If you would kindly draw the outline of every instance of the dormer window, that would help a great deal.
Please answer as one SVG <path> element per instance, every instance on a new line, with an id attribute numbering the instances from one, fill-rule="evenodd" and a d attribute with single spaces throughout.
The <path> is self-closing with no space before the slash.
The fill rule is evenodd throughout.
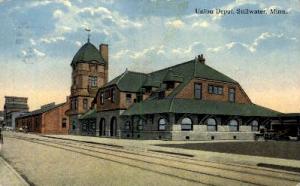
<path id="1" fill-rule="evenodd" d="M 126 102 L 127 104 L 131 104 L 132 100 L 132 95 L 130 94 L 126 94 Z"/>

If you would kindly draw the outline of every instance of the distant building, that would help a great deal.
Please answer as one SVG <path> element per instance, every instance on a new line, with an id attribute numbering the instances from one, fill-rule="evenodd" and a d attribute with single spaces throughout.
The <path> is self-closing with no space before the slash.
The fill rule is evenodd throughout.
<path id="1" fill-rule="evenodd" d="M 4 112 L 2 111 L 0 111 L 0 127 L 3 127 L 4 117 Z"/>
<path id="2" fill-rule="evenodd" d="M 39 109 L 26 114 L 22 115 L 21 116 L 16 118 L 17 128 L 19 129 L 21 128 L 26 131 L 29 132 L 48 134 L 68 134 L 69 126 L 69 121 L 68 117 L 65 113 L 69 108 L 69 102 L 59 104 L 55 105 L 55 103 L 51 103 L 43 106 Z"/>
<path id="3" fill-rule="evenodd" d="M 4 115 L 4 124 L 5 126 L 14 130 L 15 128 L 15 118 L 22 114 L 27 113 L 29 109 L 27 102 L 28 98 L 26 97 L 7 96 L 5 96 Z"/>
<path id="4" fill-rule="evenodd" d="M 99 88 L 100 87 L 107 83 L 108 77 L 108 45 L 104 44 L 100 44 L 99 50 L 92 44 L 88 40 L 78 51 L 75 55 L 73 59 L 71 64 L 72 70 L 72 81 L 70 99 L 70 109 L 67 113 L 69 117 L 70 121 L 70 134 L 79 134 L 81 126 L 80 127 L 79 118 L 80 116 L 85 113 L 92 107 L 92 103 L 94 99 Z"/>

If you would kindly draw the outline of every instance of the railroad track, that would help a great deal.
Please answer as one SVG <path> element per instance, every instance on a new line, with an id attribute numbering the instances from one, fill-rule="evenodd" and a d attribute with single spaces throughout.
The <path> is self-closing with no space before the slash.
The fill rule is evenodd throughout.
<path id="1" fill-rule="evenodd" d="M 178 155 L 164 154 L 157 152 L 135 152 L 125 149 L 120 146 L 114 146 L 103 144 L 92 144 L 84 142 L 74 141 L 60 139 L 41 137 L 37 138 L 31 137 L 15 136 L 11 136 L 8 138 L 13 138 L 25 141 L 39 144 L 61 149 L 100 159 L 114 162 L 148 171 L 154 172 L 196 183 L 210 185 L 295 185 L 300 182 L 300 174 L 296 173 L 268 169 L 252 166 L 236 165 L 219 163 L 204 161 Z"/>

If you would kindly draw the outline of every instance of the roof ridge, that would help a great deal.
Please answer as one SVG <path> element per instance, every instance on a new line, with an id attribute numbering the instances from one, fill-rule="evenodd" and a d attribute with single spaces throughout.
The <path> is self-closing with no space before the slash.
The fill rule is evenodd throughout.
<path id="1" fill-rule="evenodd" d="M 135 71 L 127 70 L 127 72 L 141 74 L 148 75 L 148 73 L 139 72 Z"/>
<path id="2" fill-rule="evenodd" d="M 237 83 L 237 81 L 236 81 L 230 77 L 223 73 L 208 65 L 200 63 L 201 64 L 205 66 L 218 73 L 228 78 L 234 82 Z"/>
<path id="3" fill-rule="evenodd" d="M 119 82 L 128 72 L 127 67 L 124 73 L 123 71 L 123 74 L 121 74 L 119 79 L 117 80 L 115 84 L 118 84 Z"/>
<path id="4" fill-rule="evenodd" d="M 189 60 L 191 61 L 188 61 L 181 63 L 168 67 L 155 71 L 153 71 L 148 74 L 150 74 L 162 71 L 174 68 L 175 67 L 189 63 L 193 61 L 194 60 Z"/>

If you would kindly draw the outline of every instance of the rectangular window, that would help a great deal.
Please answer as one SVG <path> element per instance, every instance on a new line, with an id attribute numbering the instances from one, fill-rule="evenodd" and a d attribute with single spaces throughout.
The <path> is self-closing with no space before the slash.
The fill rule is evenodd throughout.
<path id="1" fill-rule="evenodd" d="M 97 76 L 89 76 L 89 86 L 92 87 L 97 87 Z"/>
<path id="2" fill-rule="evenodd" d="M 194 86 L 194 97 L 197 99 L 201 99 L 202 97 L 202 84 L 200 83 L 195 83 Z"/>
<path id="3" fill-rule="evenodd" d="M 108 90 L 105 90 L 104 95 L 104 99 L 109 99 L 111 97 L 111 93 L 110 89 L 106 89 Z"/>
<path id="4" fill-rule="evenodd" d="M 235 90 L 234 88 L 229 88 L 228 94 L 230 95 L 228 95 L 229 101 L 230 102 L 235 102 L 235 93 L 236 95 Z"/>
<path id="5" fill-rule="evenodd" d="M 72 99 L 71 102 L 71 110 L 77 110 L 77 100 L 76 99 Z"/>
<path id="6" fill-rule="evenodd" d="M 211 94 L 222 95 L 223 93 L 223 87 L 221 86 L 208 85 L 208 92 Z"/>
<path id="7" fill-rule="evenodd" d="M 102 91 L 100 94 L 100 104 L 104 104 L 104 93 Z"/>
<path id="8" fill-rule="evenodd" d="M 130 94 L 126 94 L 126 102 L 127 104 L 131 104 L 132 100 L 132 95 Z"/>
<path id="9" fill-rule="evenodd" d="M 77 101 L 78 100 L 74 99 L 74 109 L 77 110 L 78 104 L 77 106 Z"/>
<path id="10" fill-rule="evenodd" d="M 115 90 L 113 87 L 111 90 L 111 102 L 114 103 L 116 99 Z"/>
<path id="11" fill-rule="evenodd" d="M 88 108 L 88 99 L 84 98 L 86 99 L 83 99 L 83 107 L 86 111 Z"/>
<path id="12" fill-rule="evenodd" d="M 218 87 L 214 86 L 213 89 L 213 94 L 218 94 Z"/>
<path id="13" fill-rule="evenodd" d="M 223 87 L 218 87 L 218 93 L 219 95 L 223 94 Z"/>
<path id="14" fill-rule="evenodd" d="M 214 86 L 210 85 L 208 87 L 208 91 L 211 95 L 213 92 L 213 87 Z"/>

